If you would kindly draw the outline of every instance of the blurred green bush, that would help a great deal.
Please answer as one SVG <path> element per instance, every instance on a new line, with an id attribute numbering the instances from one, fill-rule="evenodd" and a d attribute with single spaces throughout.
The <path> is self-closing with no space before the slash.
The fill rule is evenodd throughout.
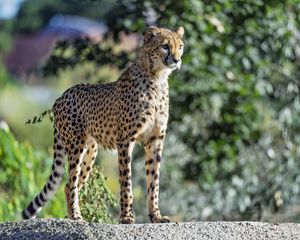
<path id="1" fill-rule="evenodd" d="M 1 127 L 0 130 L 0 187 L 1 196 L 0 201 L 0 221 L 16 220 L 21 218 L 21 212 L 38 192 L 42 189 L 43 185 L 47 180 L 48 175 L 50 173 L 52 162 L 48 154 L 40 151 L 35 151 L 28 142 L 18 142 L 10 131 L 8 127 Z M 65 202 L 62 189 L 60 189 L 54 201 L 50 202 L 41 213 L 42 216 L 47 217 L 64 217 L 65 209 Z"/>
<path id="2" fill-rule="evenodd" d="M 80 204 L 82 215 L 84 219 L 91 222 L 108 223 L 116 223 L 116 216 L 112 216 L 112 212 L 117 213 L 116 209 L 117 205 L 117 201 L 116 200 L 109 189 L 106 184 L 106 179 L 103 174 L 101 169 L 98 165 L 94 165 L 93 170 L 90 177 L 88 181 L 80 192 Z"/>

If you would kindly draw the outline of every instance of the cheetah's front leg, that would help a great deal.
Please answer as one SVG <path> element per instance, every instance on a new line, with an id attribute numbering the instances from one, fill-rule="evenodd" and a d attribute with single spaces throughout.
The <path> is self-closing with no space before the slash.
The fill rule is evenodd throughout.
<path id="1" fill-rule="evenodd" d="M 169 217 L 165 216 L 161 216 L 158 205 L 159 185 L 160 163 L 162 154 L 164 135 L 158 137 L 154 136 L 149 138 L 145 145 L 146 160 L 145 164 L 146 166 L 147 188 L 147 202 L 150 220 L 153 223 L 167 223 L 171 221 Z"/>
<path id="2" fill-rule="evenodd" d="M 132 185 L 131 177 L 132 175 L 131 170 L 131 166 L 132 152 L 134 144 L 133 142 L 129 142 L 125 143 L 124 142 L 118 144 L 118 160 L 119 172 L 120 194 L 120 223 L 125 224 L 132 224 L 136 221 L 134 219 L 132 206 L 133 202 Z"/>

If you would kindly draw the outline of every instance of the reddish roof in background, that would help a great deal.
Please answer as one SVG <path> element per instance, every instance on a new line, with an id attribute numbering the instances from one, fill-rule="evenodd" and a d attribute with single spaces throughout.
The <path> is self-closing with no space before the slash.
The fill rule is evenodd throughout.
<path id="1" fill-rule="evenodd" d="M 105 34 L 108 30 L 106 25 L 101 22 L 97 22 L 80 16 L 60 15 L 56 15 L 49 20 L 49 24 L 38 33 L 31 35 L 19 35 L 15 37 L 12 49 L 5 58 L 5 63 L 9 71 L 18 76 L 18 77 L 25 76 L 39 66 L 50 54 L 55 44 L 59 40 L 65 39 L 69 40 L 77 38 L 87 38 L 94 42 L 100 42 Z M 125 51 L 130 52 L 137 48 L 139 41 L 139 35 L 134 33 L 126 34 L 124 32 L 120 32 L 119 37 L 121 42 L 120 47 Z"/>
<path id="2" fill-rule="evenodd" d="M 19 76 L 29 72 L 35 68 L 43 60 L 49 55 L 57 39 L 56 35 L 46 35 L 42 36 L 39 34 L 35 35 L 27 36 L 17 36 L 15 37 L 12 49 L 8 54 L 4 60 L 7 67 L 9 71 Z"/>
<path id="3" fill-rule="evenodd" d="M 20 77 L 25 75 L 36 68 L 41 62 L 47 58 L 58 40 L 66 39 L 87 38 L 95 42 L 100 42 L 107 30 L 106 24 L 78 16 L 60 15 L 56 15 L 50 20 L 48 25 L 39 32 L 31 35 L 19 35 L 14 38 L 11 51 L 7 55 L 4 60 L 5 63 L 9 71 Z"/>

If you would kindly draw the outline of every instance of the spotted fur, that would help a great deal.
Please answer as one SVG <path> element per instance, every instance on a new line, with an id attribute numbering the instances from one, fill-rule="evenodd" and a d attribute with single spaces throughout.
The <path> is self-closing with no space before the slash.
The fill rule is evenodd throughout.
<path id="1" fill-rule="evenodd" d="M 69 178 L 65 190 L 69 219 L 82 219 L 78 202 L 78 192 L 88 178 L 97 154 L 98 145 L 108 149 L 118 149 L 118 157 L 120 192 L 120 223 L 134 223 L 134 218 L 132 206 L 133 202 L 131 171 L 132 151 L 136 142 L 143 141 L 146 155 L 145 163 L 147 183 L 147 202 L 150 219 L 152 223 L 170 222 L 169 218 L 160 214 L 158 205 L 159 183 L 159 173 L 163 147 L 167 126 L 169 106 L 168 76 L 174 70 L 180 68 L 183 51 L 183 39 L 184 30 L 180 26 L 175 32 L 165 28 L 149 27 L 144 37 L 144 42 L 136 61 L 124 71 L 116 82 L 104 84 L 80 84 L 72 87 L 65 91 L 61 97 L 56 100 L 52 110 L 54 114 L 54 160 L 50 177 L 43 189 L 23 212 L 23 218 L 28 219 L 35 218 L 37 213 L 54 194 L 62 179 L 65 161 L 63 155 L 67 154 L 69 166 Z"/>

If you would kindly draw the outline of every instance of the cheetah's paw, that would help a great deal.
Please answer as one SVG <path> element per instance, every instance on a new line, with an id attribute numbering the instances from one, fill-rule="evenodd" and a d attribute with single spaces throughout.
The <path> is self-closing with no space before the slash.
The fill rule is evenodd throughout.
<path id="1" fill-rule="evenodd" d="M 81 215 L 73 215 L 70 219 L 78 221 L 83 221 L 83 219 Z"/>
<path id="2" fill-rule="evenodd" d="M 121 223 L 119 224 L 134 224 L 135 222 L 134 218 L 132 217 L 121 217 L 119 222 Z"/>
<path id="3" fill-rule="evenodd" d="M 158 216 L 154 218 L 150 221 L 153 223 L 170 223 L 171 221 L 171 219 L 167 216 Z"/>

